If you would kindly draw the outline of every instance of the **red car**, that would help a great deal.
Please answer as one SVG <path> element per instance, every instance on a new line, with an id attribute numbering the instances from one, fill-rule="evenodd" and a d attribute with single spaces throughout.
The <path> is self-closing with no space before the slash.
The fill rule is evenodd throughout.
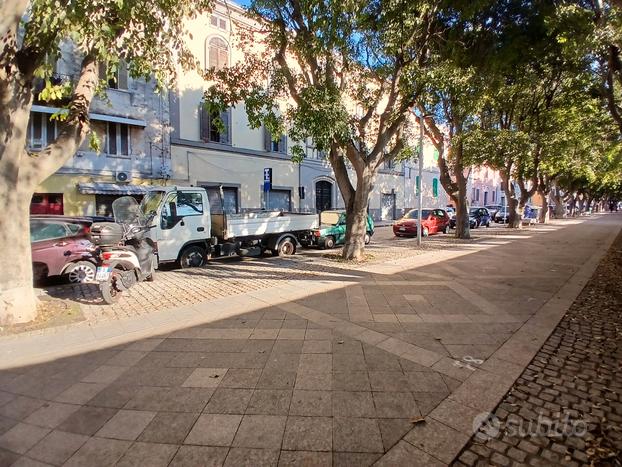
<path id="1" fill-rule="evenodd" d="M 92 221 L 88 218 L 76 218 L 50 215 L 30 216 L 30 232 L 34 279 L 39 281 L 48 277 L 66 275 L 69 281 L 73 283 L 88 282 L 94 280 L 96 269 L 92 251 L 93 246 L 88 238 Z"/>
<path id="2" fill-rule="evenodd" d="M 450 218 L 445 210 L 441 209 L 422 209 L 422 237 L 441 232 L 446 233 L 450 233 Z M 393 231 L 395 236 L 417 236 L 418 213 L 417 209 L 413 209 L 408 212 L 400 219 L 393 224 Z"/>

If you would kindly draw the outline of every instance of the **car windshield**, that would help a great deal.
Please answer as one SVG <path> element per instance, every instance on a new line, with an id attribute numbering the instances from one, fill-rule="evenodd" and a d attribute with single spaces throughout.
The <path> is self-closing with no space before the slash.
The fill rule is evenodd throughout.
<path id="1" fill-rule="evenodd" d="M 479 208 L 472 208 L 471 210 L 470 208 L 469 214 L 472 215 L 477 215 L 479 210 Z"/>
<path id="2" fill-rule="evenodd" d="M 152 214 L 156 213 L 157 209 L 163 198 L 165 191 L 149 191 L 144 197 L 140 205 L 140 209 L 147 218 Z"/>
<path id="3" fill-rule="evenodd" d="M 410 211 L 404 216 L 404 218 L 409 219 L 418 219 L 418 209 L 414 209 Z M 426 218 L 430 216 L 431 211 L 423 208 L 422 213 L 422 218 Z"/>

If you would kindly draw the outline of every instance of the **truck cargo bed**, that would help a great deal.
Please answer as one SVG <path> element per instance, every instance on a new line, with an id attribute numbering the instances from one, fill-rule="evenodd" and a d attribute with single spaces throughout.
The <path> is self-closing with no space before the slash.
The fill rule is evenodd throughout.
<path id="1" fill-rule="evenodd" d="M 224 240 L 233 238 L 256 237 L 268 234 L 273 234 L 311 230 L 319 228 L 319 217 L 315 214 L 304 214 L 264 211 L 259 212 L 251 212 L 236 214 L 216 214 L 212 215 L 212 234 Z"/>

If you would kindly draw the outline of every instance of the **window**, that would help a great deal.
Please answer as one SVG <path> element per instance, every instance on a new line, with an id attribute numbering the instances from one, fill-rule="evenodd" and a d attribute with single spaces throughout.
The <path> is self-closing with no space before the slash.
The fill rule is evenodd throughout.
<path id="1" fill-rule="evenodd" d="M 212 26 L 218 28 L 222 30 L 227 30 L 227 20 L 219 17 L 216 15 L 211 15 L 210 20 L 211 27 Z"/>
<path id="2" fill-rule="evenodd" d="M 202 141 L 207 142 L 213 142 L 225 144 L 231 144 L 230 133 L 230 121 L 231 113 L 229 109 L 219 115 L 215 112 L 210 112 L 202 103 L 200 111 L 200 136 Z M 221 125 L 217 124 L 216 119 L 219 119 Z"/>
<path id="3" fill-rule="evenodd" d="M 162 208 L 161 221 L 161 229 L 172 229 L 182 217 L 203 215 L 203 201 L 201 193 L 183 192 L 179 192 L 170 194 Z"/>
<path id="4" fill-rule="evenodd" d="M 496 200 L 496 191 L 493 191 L 492 194 L 492 202 L 494 203 Z"/>
<path id="5" fill-rule="evenodd" d="M 131 155 L 130 148 L 130 130 L 128 125 L 119 123 L 107 122 L 107 131 L 105 145 L 105 150 L 108 155 L 127 156 Z"/>
<path id="6" fill-rule="evenodd" d="M 228 55 L 229 55 L 227 43 L 220 37 L 214 37 L 208 40 L 206 58 L 207 68 L 213 68 L 217 70 L 220 70 L 228 66 Z"/>
<path id="7" fill-rule="evenodd" d="M 324 160 L 328 157 L 325 151 L 318 150 L 314 144 L 309 142 L 306 146 L 307 152 L 306 150 L 305 157 L 310 157 L 314 159 Z"/>
<path id="8" fill-rule="evenodd" d="M 29 123 L 27 129 L 27 144 L 30 150 L 38 150 L 42 149 L 55 140 L 58 134 L 58 125 L 56 120 L 52 120 L 50 114 L 35 112 L 31 112 Z"/>
<path id="9" fill-rule="evenodd" d="M 99 79 L 103 81 L 107 81 L 108 88 L 115 89 L 128 90 L 128 70 L 127 65 L 124 61 L 120 61 L 117 66 L 115 72 L 110 76 L 108 76 L 108 68 L 106 63 L 99 63 L 98 69 Z"/>
<path id="10" fill-rule="evenodd" d="M 62 215 L 64 214 L 63 201 L 63 193 L 38 193 L 33 195 L 30 206 L 30 214 L 49 214 Z"/>
<path id="11" fill-rule="evenodd" d="M 287 154 L 287 139 L 286 135 L 282 135 L 277 141 L 274 141 L 270 132 L 264 127 L 264 147 L 267 152 L 271 152 Z"/>
<path id="12" fill-rule="evenodd" d="M 395 168 L 395 162 L 391 159 L 387 160 L 385 160 L 383 164 L 383 168 L 387 170 L 390 170 Z"/>
<path id="13" fill-rule="evenodd" d="M 30 225 L 30 238 L 32 242 L 47 240 L 66 237 L 68 234 L 64 224 L 58 223 L 53 223 L 37 221 L 33 221 Z"/>

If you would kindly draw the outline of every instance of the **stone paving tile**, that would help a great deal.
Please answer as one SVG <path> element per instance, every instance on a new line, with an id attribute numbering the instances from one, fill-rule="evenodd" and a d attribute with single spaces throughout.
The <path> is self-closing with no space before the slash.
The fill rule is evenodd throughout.
<path id="1" fill-rule="evenodd" d="M 48 402 L 25 419 L 25 422 L 31 424 L 49 428 L 55 428 L 81 407 L 78 405 L 57 403 L 53 402 Z"/>
<path id="2" fill-rule="evenodd" d="M 237 447 L 270 449 L 280 449 L 286 422 L 286 417 L 282 416 L 264 415 L 245 415 L 242 420 L 232 445 Z"/>
<path id="3" fill-rule="evenodd" d="M 333 447 L 334 451 L 356 452 L 384 452 L 380 431 L 376 420 L 368 418 L 351 418 L 333 417 Z"/>
<path id="4" fill-rule="evenodd" d="M 131 445 L 130 441 L 107 439 L 92 437 L 63 465 L 70 467 L 82 467 L 87 465 L 90 467 L 101 467 L 113 465 L 120 459 Z"/>
<path id="5" fill-rule="evenodd" d="M 179 446 L 166 444 L 159 444 L 136 442 L 128 449 L 124 455 L 116 465 L 116 467 L 132 467 L 142 465 L 152 467 L 164 467 L 168 466 L 171 460 L 177 451 Z"/>
<path id="6" fill-rule="evenodd" d="M 71 415 L 62 423 L 57 427 L 59 430 L 79 434 L 92 436 L 107 422 L 117 413 L 116 409 L 83 406 Z"/>
<path id="7" fill-rule="evenodd" d="M 96 436 L 106 438 L 120 439 L 133 441 L 141 434 L 146 427 L 152 421 L 156 414 L 155 412 L 128 410 L 119 410 L 96 434 Z"/>
<path id="8" fill-rule="evenodd" d="M 203 467 L 219 467 L 223 465 L 229 449 L 224 447 L 200 446 L 181 446 L 175 455 L 169 466 L 172 467 L 194 467 L 200 465 Z"/>
<path id="9" fill-rule="evenodd" d="M 59 431 L 56 430 L 51 432 L 31 449 L 27 453 L 28 457 L 38 460 L 56 465 L 61 465 L 75 453 L 90 437 L 81 435 Z"/>
<path id="10" fill-rule="evenodd" d="M 50 430 L 49 429 L 23 423 L 19 423 L 0 436 L 0 448 L 2 448 L 20 454 L 24 454 L 33 446 L 48 434 Z"/>
<path id="11" fill-rule="evenodd" d="M 289 390 L 256 389 L 253 393 L 247 407 L 246 414 L 261 415 L 288 415 L 291 403 L 292 391 Z"/>
<path id="12" fill-rule="evenodd" d="M 279 458 L 279 450 L 259 449 L 237 448 L 231 448 L 228 453 L 224 465 L 226 467 L 261 467 L 276 466 Z"/>
<path id="13" fill-rule="evenodd" d="M 288 417 L 282 444 L 282 449 L 296 451 L 332 451 L 332 419 L 329 417 Z"/>
<path id="14" fill-rule="evenodd" d="M 138 440 L 153 443 L 176 444 L 181 444 L 185 439 L 198 418 L 199 414 L 195 413 L 159 412 L 151 421 L 139 437 Z"/>
<path id="15" fill-rule="evenodd" d="M 235 436 L 242 419 L 242 415 L 207 414 L 203 414 L 198 419 L 185 440 L 185 444 L 193 444 L 215 446 L 230 446 Z"/>

